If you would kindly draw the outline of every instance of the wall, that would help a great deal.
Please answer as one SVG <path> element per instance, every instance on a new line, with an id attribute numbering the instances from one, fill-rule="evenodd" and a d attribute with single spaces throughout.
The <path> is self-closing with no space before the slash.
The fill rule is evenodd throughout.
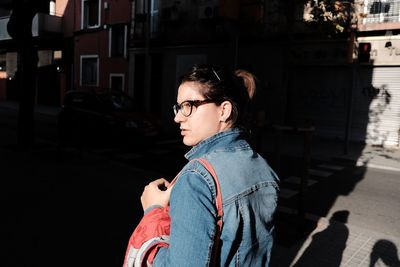
<path id="1" fill-rule="evenodd" d="M 65 37 L 70 37 L 73 35 L 74 27 L 74 23 L 76 23 L 76 20 L 77 12 L 75 9 L 76 5 L 80 5 L 80 1 L 72 0 L 57 0 L 56 3 L 56 15 L 61 16 L 62 16 L 62 31 Z"/>
<path id="2" fill-rule="evenodd" d="M 290 71 L 287 111 L 285 116 L 287 123 L 299 126 L 306 125 L 312 125 L 316 127 L 315 134 L 326 138 L 345 139 L 347 135 L 350 140 L 378 145 L 388 146 L 399 145 L 400 113 L 400 75 L 399 57 L 393 51 L 391 55 L 389 49 L 384 47 L 387 38 L 359 38 L 358 42 L 372 42 L 371 57 L 370 63 L 359 64 L 355 59 L 354 64 L 346 63 L 345 42 L 313 43 L 298 43 L 295 47 L 295 51 L 299 53 L 294 55 Z M 392 42 L 393 46 L 397 46 L 397 42 Z"/>

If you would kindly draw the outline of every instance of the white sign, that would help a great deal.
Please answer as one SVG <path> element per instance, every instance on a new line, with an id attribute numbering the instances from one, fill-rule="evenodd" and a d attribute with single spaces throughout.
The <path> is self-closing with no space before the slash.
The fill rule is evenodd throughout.
<path id="1" fill-rule="evenodd" d="M 357 38 L 358 43 L 371 43 L 371 48 L 370 57 L 372 65 L 400 65 L 400 36 L 377 36 L 375 37 L 361 37 Z"/>

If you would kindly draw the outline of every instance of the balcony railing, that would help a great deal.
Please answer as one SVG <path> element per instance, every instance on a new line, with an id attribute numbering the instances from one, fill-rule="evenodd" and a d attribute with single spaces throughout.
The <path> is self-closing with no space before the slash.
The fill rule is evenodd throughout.
<path id="1" fill-rule="evenodd" d="M 33 19 L 32 24 L 32 35 L 35 37 L 47 34 L 58 33 L 62 33 L 62 17 L 54 16 L 41 13 L 37 13 Z M 8 40 L 12 38 L 8 33 L 7 29 L 7 25 L 10 17 L 0 17 L 0 40 Z"/>
<path id="2" fill-rule="evenodd" d="M 366 0 L 364 3 L 364 14 L 367 14 L 366 18 L 363 19 L 362 24 L 390 23 L 400 23 L 400 0 Z"/>

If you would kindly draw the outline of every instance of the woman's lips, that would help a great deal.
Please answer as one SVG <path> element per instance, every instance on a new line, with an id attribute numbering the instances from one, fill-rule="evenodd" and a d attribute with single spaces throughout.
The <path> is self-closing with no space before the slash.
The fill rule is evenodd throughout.
<path id="1" fill-rule="evenodd" d="M 188 131 L 187 129 L 181 129 L 181 135 L 185 135 Z"/>

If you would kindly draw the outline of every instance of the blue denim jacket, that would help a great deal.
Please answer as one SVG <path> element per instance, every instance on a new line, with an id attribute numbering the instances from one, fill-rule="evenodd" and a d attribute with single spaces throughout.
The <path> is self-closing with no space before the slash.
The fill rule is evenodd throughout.
<path id="1" fill-rule="evenodd" d="M 242 132 L 238 129 L 232 129 L 217 134 L 203 141 L 191 149 L 185 156 L 189 160 L 201 157 L 209 161 L 216 171 L 221 188 L 223 203 L 223 227 L 220 239 L 217 265 L 224 266 L 268 266 L 273 240 L 273 217 L 277 204 L 278 178 L 263 158 L 253 150 L 242 136 Z M 170 205 L 171 229 L 169 248 L 161 248 L 157 254 L 153 266 L 209 266 L 214 246 L 214 236 L 216 232 L 216 219 L 217 213 L 215 204 L 216 190 L 213 178 L 203 166 L 197 161 L 190 161 L 182 170 L 178 179 L 171 192 Z"/>

